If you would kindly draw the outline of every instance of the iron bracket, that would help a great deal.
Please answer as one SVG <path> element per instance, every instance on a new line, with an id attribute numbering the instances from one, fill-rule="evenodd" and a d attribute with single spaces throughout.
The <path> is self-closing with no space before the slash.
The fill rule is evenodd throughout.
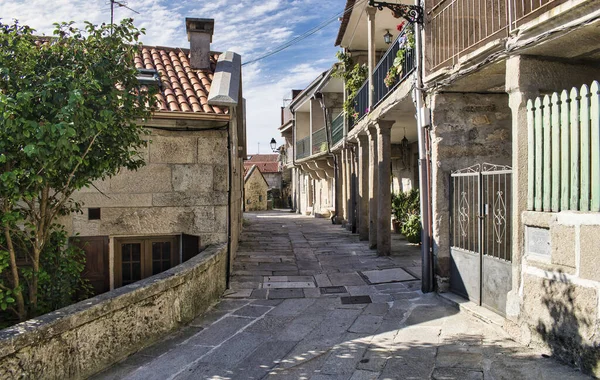
<path id="1" fill-rule="evenodd" d="M 394 17 L 397 18 L 404 17 L 410 24 L 415 23 L 423 25 L 424 19 L 424 12 L 422 7 L 417 5 L 398 4 L 369 0 L 369 6 L 375 7 L 381 10 L 385 7 L 391 10 Z"/>

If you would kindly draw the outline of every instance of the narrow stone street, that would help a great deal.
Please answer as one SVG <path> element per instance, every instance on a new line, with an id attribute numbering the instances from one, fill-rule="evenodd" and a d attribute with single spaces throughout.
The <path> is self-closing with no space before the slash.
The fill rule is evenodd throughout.
<path id="1" fill-rule="evenodd" d="M 241 239 L 230 289 L 218 304 L 206 314 L 164 340 L 141 351 L 96 377 L 100 379 L 336 379 L 571 379 L 586 378 L 573 369 L 512 342 L 496 325 L 483 322 L 451 305 L 435 294 L 421 294 L 419 248 L 407 244 L 394 235 L 392 257 L 379 257 L 354 235 L 325 219 L 316 219 L 280 211 L 245 214 L 248 223 Z"/>

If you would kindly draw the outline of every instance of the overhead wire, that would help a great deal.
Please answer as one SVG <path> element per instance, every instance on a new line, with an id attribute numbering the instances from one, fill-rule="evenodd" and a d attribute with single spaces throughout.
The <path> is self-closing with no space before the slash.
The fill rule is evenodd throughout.
<path id="1" fill-rule="evenodd" d="M 243 63 L 242 66 L 257 62 L 263 59 L 267 58 L 280 52 L 288 48 L 312 35 L 321 30 L 330 24 L 335 21 L 340 17 L 350 12 L 357 6 L 364 3 L 369 0 L 360 0 L 355 2 L 352 6 L 348 8 L 326 20 L 320 24 L 312 28 L 300 35 L 276 47 L 271 51 L 262 56 Z"/>

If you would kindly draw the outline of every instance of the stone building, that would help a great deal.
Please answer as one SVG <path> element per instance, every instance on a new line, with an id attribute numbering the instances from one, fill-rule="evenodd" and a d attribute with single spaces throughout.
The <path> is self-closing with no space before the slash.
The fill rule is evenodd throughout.
<path id="1" fill-rule="evenodd" d="M 157 79 L 159 108 L 143 125 L 150 131 L 148 146 L 141 152 L 147 165 L 134 172 L 124 170 L 115 177 L 94 183 L 93 187 L 83 189 L 73 196 L 84 205 L 83 213 L 74 215 L 64 221 L 70 232 L 76 236 L 87 254 L 85 275 L 89 278 L 98 293 L 130 283 L 163 271 L 188 259 L 209 245 L 228 242 L 229 256 L 234 257 L 241 227 L 243 163 L 245 155 L 245 121 L 241 85 L 241 60 L 239 55 L 231 52 L 219 53 L 210 51 L 214 23 L 212 19 L 186 18 L 186 29 L 190 43 L 190 49 L 144 46 L 133 63 L 140 72 L 140 78 L 148 77 Z"/>
<path id="2" fill-rule="evenodd" d="M 252 165 L 247 171 L 244 180 L 244 211 L 263 211 L 268 209 L 267 195 L 269 189 L 269 185 L 262 173 L 257 165 Z"/>
<path id="3" fill-rule="evenodd" d="M 600 58 L 597 47 L 600 36 L 600 4 L 596 1 L 546 1 L 525 6 L 508 1 L 497 2 L 499 6 L 477 15 L 474 10 L 460 19 L 456 3 L 442 13 L 437 0 L 425 2 L 430 11 L 424 29 L 424 84 L 427 106 L 431 113 L 431 177 L 433 213 L 433 253 L 435 277 L 438 289 L 453 291 L 506 317 L 505 328 L 522 343 L 547 346 L 554 355 L 581 368 L 585 372 L 600 375 L 600 282 L 597 247 L 600 243 L 600 117 L 596 109 L 598 85 L 591 84 L 600 78 Z M 446 35 L 462 36 L 454 40 L 446 39 Z M 464 30 L 479 30 L 470 35 Z"/>
<path id="4" fill-rule="evenodd" d="M 320 174 L 333 177 L 333 210 L 338 220 L 367 240 L 381 255 L 390 254 L 390 192 L 417 186 L 421 191 L 423 291 L 453 292 L 497 313 L 510 333 L 525 344 L 544 345 L 560 358 L 573 363 L 589 373 L 600 374 L 600 281 L 596 246 L 600 245 L 600 115 L 598 101 L 600 65 L 597 47 L 600 3 L 588 0 L 552 0 L 529 4 L 503 0 L 493 3 L 476 0 L 474 8 L 461 1 L 425 0 L 424 6 L 347 0 L 336 43 L 357 63 L 366 63 L 368 75 L 361 88 L 341 90 L 346 101 L 349 90 L 357 90 L 352 111 L 338 115 L 339 106 L 318 103 L 328 98 L 319 86 L 326 84 L 328 73 L 322 74 L 300 94 L 296 94 L 280 129 L 286 140 L 287 167 L 294 185 L 294 205 L 303 213 L 319 204 L 314 189 L 319 187 Z M 324 125 L 329 150 L 321 157 L 311 143 Z"/>

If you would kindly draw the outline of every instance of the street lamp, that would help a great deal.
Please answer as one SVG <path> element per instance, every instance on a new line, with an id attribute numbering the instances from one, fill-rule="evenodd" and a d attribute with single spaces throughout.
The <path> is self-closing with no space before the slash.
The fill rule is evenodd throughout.
<path id="1" fill-rule="evenodd" d="M 276 146 L 277 148 L 277 143 L 275 139 L 273 137 L 270 142 L 270 146 L 273 152 L 276 152 L 277 151 Z"/>
<path id="2" fill-rule="evenodd" d="M 383 37 L 386 44 L 391 44 L 393 36 L 389 31 L 390 30 L 386 30 L 386 32 Z"/>

